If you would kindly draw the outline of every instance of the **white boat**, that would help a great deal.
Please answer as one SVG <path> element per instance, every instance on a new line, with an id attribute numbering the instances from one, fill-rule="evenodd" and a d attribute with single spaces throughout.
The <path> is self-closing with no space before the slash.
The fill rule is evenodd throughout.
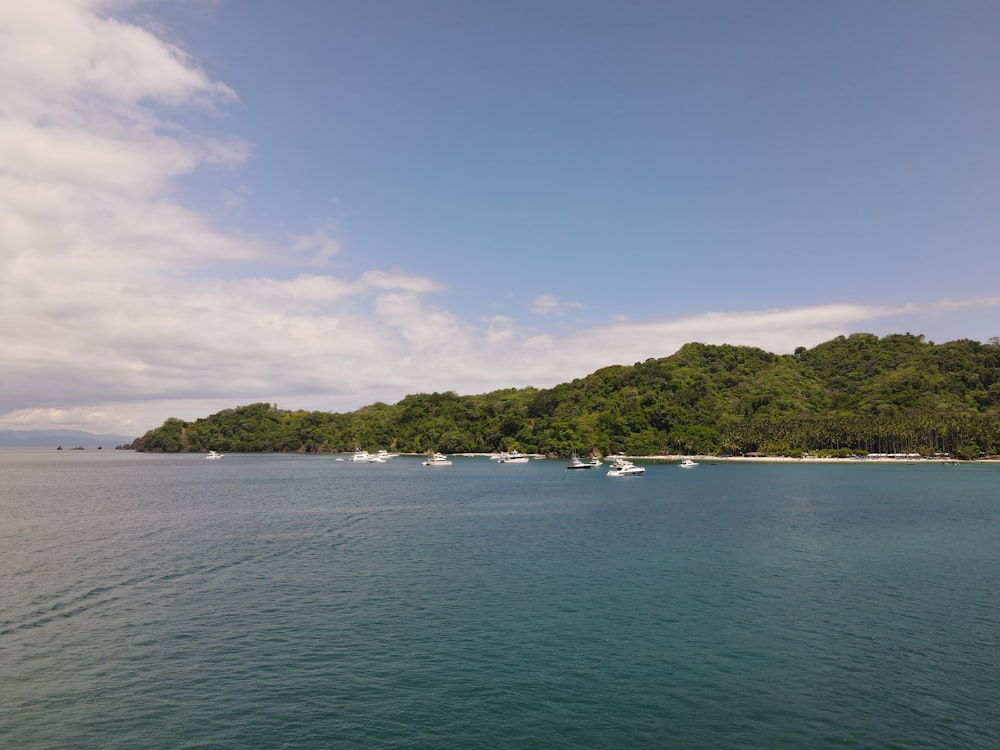
<path id="1" fill-rule="evenodd" d="M 224 458 L 224 455 L 216 452 L 215 450 L 210 450 L 206 456 L 206 460 L 218 460 Z"/>
<path id="2" fill-rule="evenodd" d="M 385 462 L 386 459 L 376 454 L 372 454 L 357 447 L 350 460 L 351 462 L 366 463 L 380 463 Z"/>
<path id="3" fill-rule="evenodd" d="M 499 463 L 515 463 L 520 464 L 529 462 L 530 458 L 516 450 L 509 452 L 504 452 L 499 455 L 497 459 Z"/>
<path id="4" fill-rule="evenodd" d="M 383 449 L 380 449 L 376 455 L 377 458 L 383 461 L 394 458 L 398 457 L 398 454 L 394 453 L 390 453 Z"/>
<path id="5" fill-rule="evenodd" d="M 440 453 L 435 453 L 434 455 L 423 462 L 423 465 L 428 466 L 451 466 L 452 462 L 448 457 Z"/>
<path id="6" fill-rule="evenodd" d="M 567 470 L 580 469 L 591 469 L 601 465 L 600 459 L 593 459 L 589 462 L 585 462 L 580 459 L 577 454 L 574 453 L 570 460 L 570 464 L 566 467 Z"/>
<path id="7" fill-rule="evenodd" d="M 636 466 L 633 462 L 623 458 L 616 458 L 607 474 L 610 477 L 625 477 L 640 476 L 644 474 L 645 468 L 640 466 Z"/>
<path id="8" fill-rule="evenodd" d="M 682 468 L 692 468 L 698 466 L 699 464 L 691 459 L 687 458 L 680 462 L 679 466 Z"/>

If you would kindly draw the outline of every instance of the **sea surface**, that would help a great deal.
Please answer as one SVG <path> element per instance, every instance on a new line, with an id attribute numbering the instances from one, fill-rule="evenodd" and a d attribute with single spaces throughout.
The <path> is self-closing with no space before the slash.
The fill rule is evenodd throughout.
<path id="1" fill-rule="evenodd" d="M 1000 466 L 921 464 L 711 464 L 689 469 L 651 462 L 642 478 L 612 479 L 602 470 L 565 471 L 565 461 L 535 460 L 525 466 L 457 456 L 452 467 L 428 468 L 412 457 L 366 466 L 317 455 L 229 455 L 219 462 L 192 455 L 10 449 L 0 451 L 0 748 L 1000 748 Z"/>

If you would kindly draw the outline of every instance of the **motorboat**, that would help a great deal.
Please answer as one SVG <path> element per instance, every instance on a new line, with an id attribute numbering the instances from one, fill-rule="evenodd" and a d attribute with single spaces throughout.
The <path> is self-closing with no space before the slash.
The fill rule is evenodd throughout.
<path id="1" fill-rule="evenodd" d="M 622 459 L 615 462 L 606 475 L 610 477 L 625 477 L 640 476 L 644 474 L 646 468 L 636 465 L 630 461 Z"/>
<path id="2" fill-rule="evenodd" d="M 398 454 L 389 452 L 381 448 L 375 456 L 383 461 L 394 458 L 398 457 Z"/>
<path id="3" fill-rule="evenodd" d="M 497 459 L 498 463 L 518 463 L 516 464 L 528 463 L 530 459 L 527 455 L 522 454 L 517 450 L 501 453 Z"/>
<path id="4" fill-rule="evenodd" d="M 440 453 L 435 453 L 434 455 L 423 462 L 423 466 L 451 466 L 452 462 L 448 457 Z"/>
<path id="5" fill-rule="evenodd" d="M 679 466 L 682 468 L 690 468 L 697 467 L 699 464 L 691 459 L 687 458 L 680 462 Z"/>
<path id="6" fill-rule="evenodd" d="M 634 464 L 633 462 L 623 458 L 616 458 L 607 474 L 608 477 L 625 477 L 640 476 L 644 474 L 645 468 Z"/>
<path id="7" fill-rule="evenodd" d="M 214 450 L 210 450 L 206 456 L 206 460 L 218 460 L 224 458 L 224 454 L 220 454 Z"/>
<path id="8" fill-rule="evenodd" d="M 357 447 L 350 460 L 353 462 L 364 463 L 383 463 L 387 459 L 378 454 L 372 454 Z"/>
<path id="9" fill-rule="evenodd" d="M 601 465 L 600 459 L 593 459 L 589 462 L 585 462 L 580 459 L 578 455 L 574 453 L 571 457 L 570 463 L 566 468 L 567 470 L 582 469 L 591 469 Z"/>

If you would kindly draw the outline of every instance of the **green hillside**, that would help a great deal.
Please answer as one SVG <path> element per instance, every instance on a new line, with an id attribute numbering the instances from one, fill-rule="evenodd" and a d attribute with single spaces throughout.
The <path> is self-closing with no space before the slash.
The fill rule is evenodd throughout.
<path id="1" fill-rule="evenodd" d="M 149 451 L 351 451 L 357 446 L 369 449 L 386 448 L 401 452 L 487 452 L 506 448 L 557 455 L 624 452 L 632 455 L 765 453 L 775 455 L 810 453 L 948 453 L 965 458 L 1000 452 L 1000 339 L 984 344 L 967 339 L 937 345 L 920 336 L 853 334 L 784 356 L 749 347 L 689 343 L 669 357 L 603 368 L 585 377 L 547 389 L 508 389 L 464 397 L 451 392 L 409 395 L 394 405 L 376 403 L 347 414 L 282 410 L 265 403 L 229 409 L 193 422 L 171 419 L 142 437 L 135 447 Z"/>

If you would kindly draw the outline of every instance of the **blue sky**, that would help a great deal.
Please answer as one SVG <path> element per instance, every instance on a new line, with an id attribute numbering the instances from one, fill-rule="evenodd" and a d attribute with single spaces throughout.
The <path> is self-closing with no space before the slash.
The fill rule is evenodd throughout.
<path id="1" fill-rule="evenodd" d="M 1000 335 L 996 238 L 1000 229 L 999 5 L 986 2 L 335 2 L 120 2 L 41 0 L 30 7 L 0 9 L 0 80 L 8 93 L 0 108 L 0 247 L 4 268 L 0 342 L 8 360 L 0 401 L 0 428 L 68 427 L 141 433 L 172 415 L 190 419 L 259 399 L 290 408 L 345 410 L 427 389 L 474 393 L 507 386 L 552 386 L 603 366 L 668 355 L 687 341 L 745 344 L 783 353 L 855 331 L 922 333 L 935 342 Z"/>

